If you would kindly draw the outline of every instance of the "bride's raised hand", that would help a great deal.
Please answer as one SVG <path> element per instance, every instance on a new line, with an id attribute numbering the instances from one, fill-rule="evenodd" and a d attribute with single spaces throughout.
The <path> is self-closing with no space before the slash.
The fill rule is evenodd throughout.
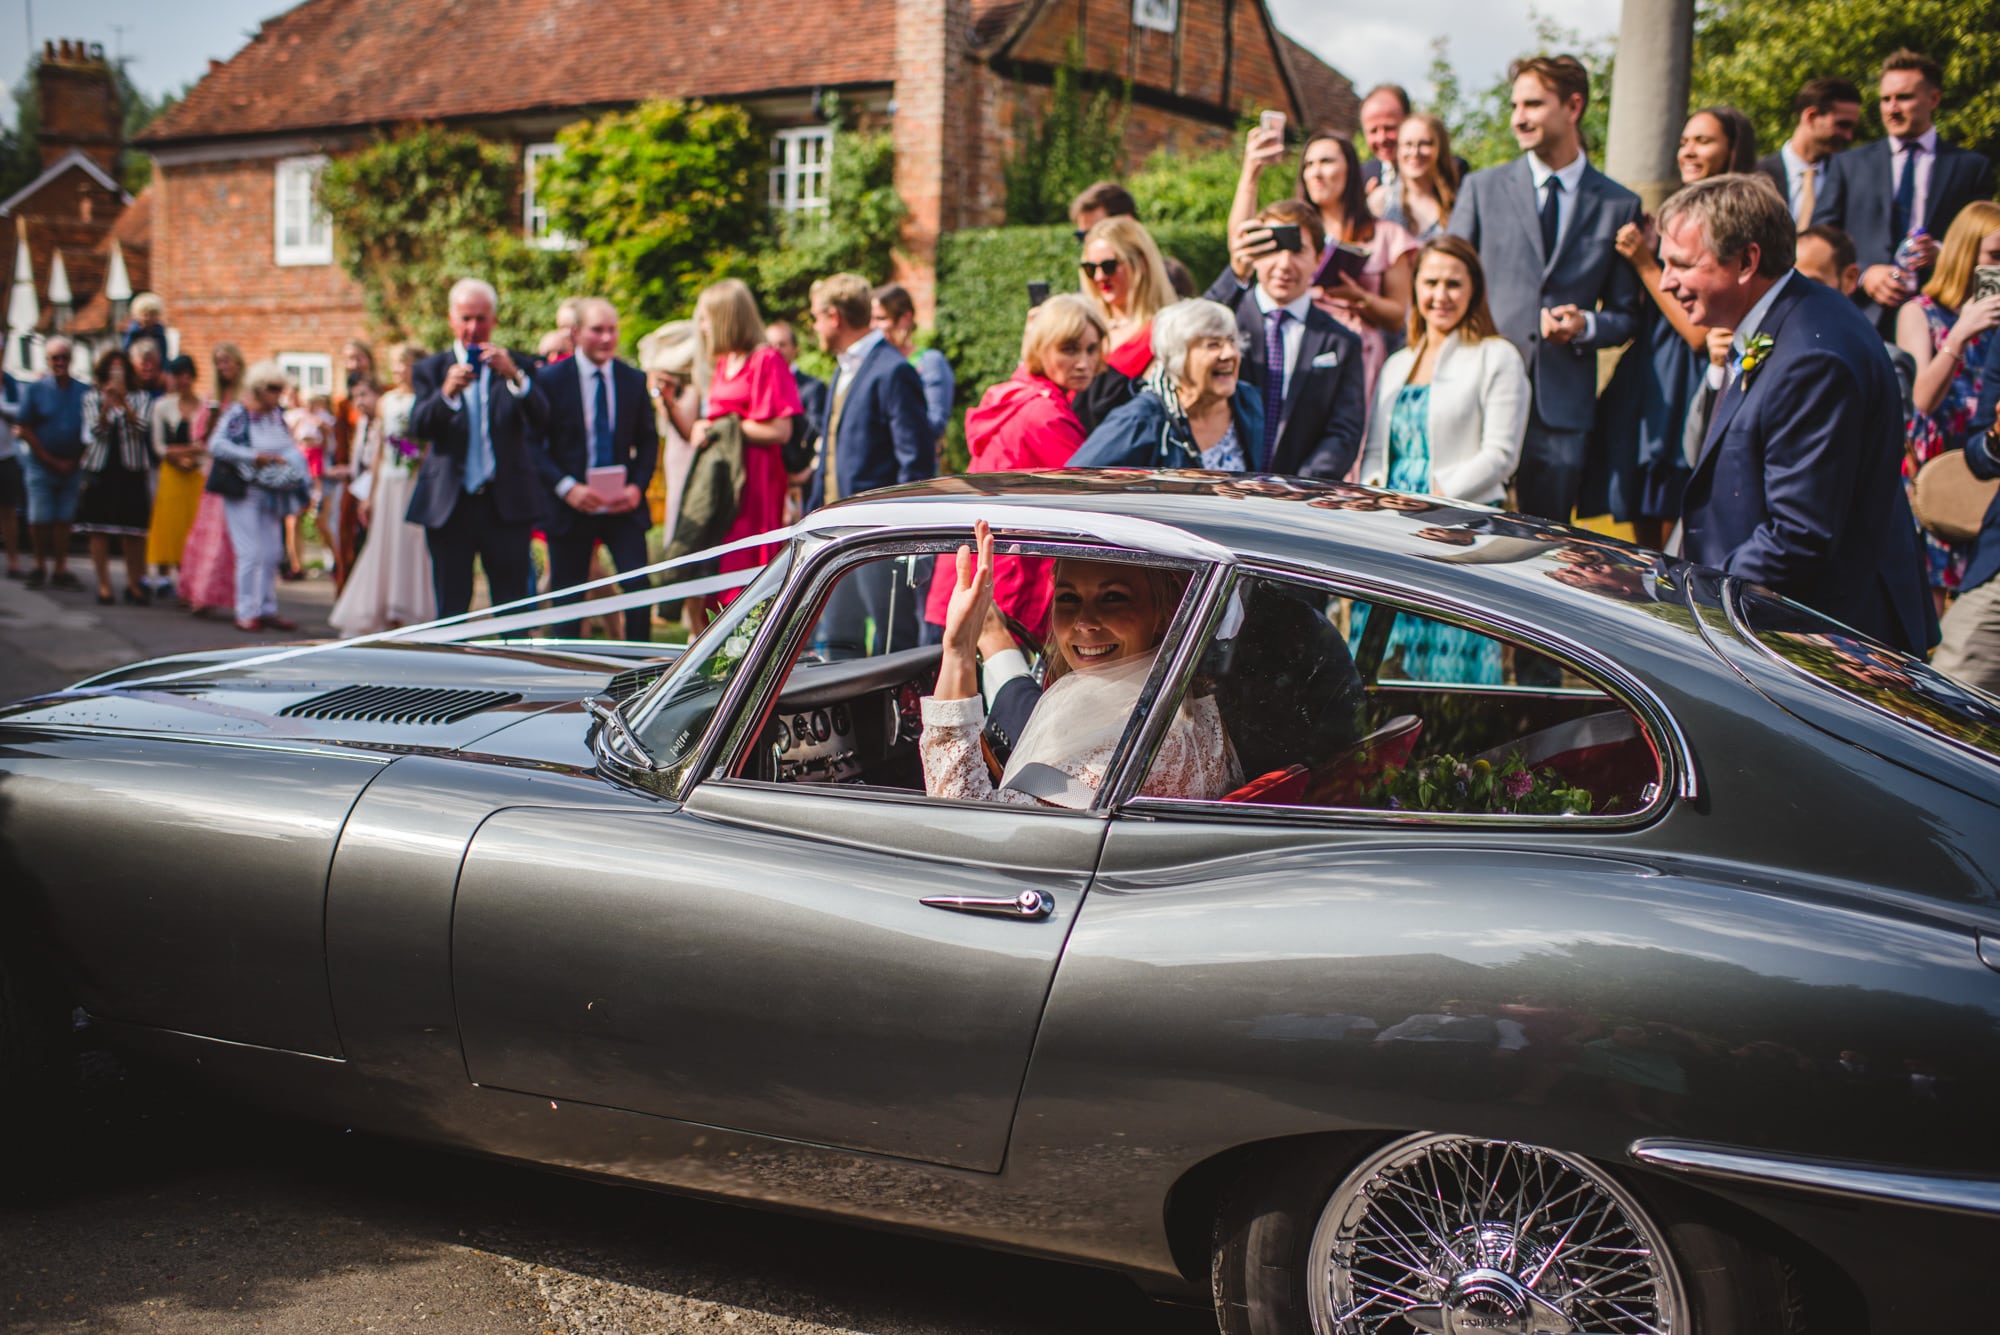
<path id="1" fill-rule="evenodd" d="M 988 523 L 982 519 L 975 527 L 975 547 L 961 546 L 956 555 L 956 578 L 946 609 L 943 649 L 936 694 L 939 699 L 967 698 L 977 692 L 977 645 L 992 599 L 994 571 L 994 540 Z"/>

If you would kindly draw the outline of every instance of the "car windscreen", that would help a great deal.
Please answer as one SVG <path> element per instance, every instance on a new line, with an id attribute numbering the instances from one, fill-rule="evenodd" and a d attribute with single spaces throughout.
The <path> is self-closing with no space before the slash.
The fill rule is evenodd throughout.
<path id="1" fill-rule="evenodd" d="M 1913 726 L 1937 735 L 1988 760 L 2000 762 L 2000 701 L 1933 670 L 1924 661 L 1863 638 L 1847 627 L 1775 595 L 1739 583 L 1734 594 L 1737 619 L 1761 647 L 1798 672 Z"/>
<path id="2" fill-rule="evenodd" d="M 666 677 L 637 707 L 635 731 L 658 767 L 668 771 L 682 764 L 694 752 L 735 673 L 744 665 L 757 632 L 782 589 L 791 563 L 791 549 L 786 548 L 704 628 Z"/>

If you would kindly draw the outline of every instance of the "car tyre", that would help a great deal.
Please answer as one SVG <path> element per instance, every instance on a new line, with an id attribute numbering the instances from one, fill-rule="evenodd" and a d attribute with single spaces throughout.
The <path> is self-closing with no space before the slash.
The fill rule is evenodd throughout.
<path id="1" fill-rule="evenodd" d="M 76 1102 L 76 1082 L 70 1013 L 41 971 L 14 954 L 0 953 L 0 1144 L 6 1145 L 9 1168 L 3 1179 L 17 1190 L 37 1188 L 60 1161 L 59 1143 L 71 1125 Z"/>
<path id="2" fill-rule="evenodd" d="M 1589 1160 L 1525 1144 L 1429 1134 L 1400 1137 L 1358 1158 L 1351 1143 L 1316 1143 L 1258 1157 L 1223 1191 L 1212 1250 L 1212 1286 L 1221 1335 L 1395 1335 L 1426 1330 L 1569 1328 L 1597 1332 L 1658 1331 L 1663 1335 L 1791 1335 L 1804 1329 L 1803 1302 L 1792 1270 L 1702 1209 L 1691 1193 L 1668 1188 L 1641 1199 L 1628 1187 Z M 1582 1250 L 1516 1207 L 1539 1192 L 1559 1224 L 1578 1200 L 1590 1201 Z M 1618 1294 L 1623 1316 L 1592 1296 Z M 1412 1262 L 1421 1262 L 1435 1278 L 1414 1278 Z M 1534 1324 L 1553 1309 L 1561 1318 Z M 1422 1179 L 1427 1200 L 1411 1186 Z"/>

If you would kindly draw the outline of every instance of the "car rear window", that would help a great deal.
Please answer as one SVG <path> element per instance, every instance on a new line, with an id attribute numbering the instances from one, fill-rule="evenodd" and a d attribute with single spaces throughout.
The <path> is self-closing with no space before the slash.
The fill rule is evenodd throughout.
<path id="1" fill-rule="evenodd" d="M 1913 726 L 1938 735 L 1985 758 L 2000 763 L 2000 701 L 1933 670 L 1924 661 L 1857 636 L 1856 632 L 1797 604 L 1745 586 L 1737 586 L 1736 607 L 1740 623 L 1764 649 L 1799 672 Z"/>

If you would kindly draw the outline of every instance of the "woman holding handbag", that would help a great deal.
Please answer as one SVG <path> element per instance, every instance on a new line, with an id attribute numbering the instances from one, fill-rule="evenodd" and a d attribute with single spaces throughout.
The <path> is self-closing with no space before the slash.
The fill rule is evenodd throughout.
<path id="1" fill-rule="evenodd" d="M 235 621 L 239 631 L 296 630 L 296 624 L 279 614 L 276 592 L 277 570 L 284 556 L 285 520 L 301 512 L 311 500 L 311 478 L 305 457 L 286 424 L 282 404 L 288 384 L 283 368 L 273 361 L 251 367 L 246 377 L 247 397 L 226 409 L 211 439 L 211 488 L 224 496 L 225 518 L 235 558 Z M 232 474 L 236 478 L 217 487 L 217 474 Z"/>

